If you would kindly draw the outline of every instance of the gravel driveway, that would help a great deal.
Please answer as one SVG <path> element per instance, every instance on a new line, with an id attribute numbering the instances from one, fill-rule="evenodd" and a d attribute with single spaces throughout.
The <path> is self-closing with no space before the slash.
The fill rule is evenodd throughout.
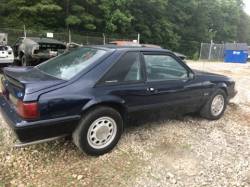
<path id="1" fill-rule="evenodd" d="M 250 186 L 250 65 L 227 64 L 221 63 L 207 63 L 205 64 L 188 62 L 190 66 L 197 69 L 202 69 L 231 76 L 236 80 L 239 93 L 236 97 L 229 105 L 224 117 L 217 121 L 208 121 L 195 116 L 187 116 L 172 120 L 163 119 L 145 124 L 134 126 L 131 124 L 126 130 L 118 146 L 110 153 L 100 157 L 89 157 L 81 154 L 73 144 L 69 141 L 63 140 L 32 146 L 25 148 L 12 148 L 13 142 L 13 137 L 5 122 L 0 117 L 0 186 L 104 186 L 147 186 L 151 187 L 162 186 Z"/>

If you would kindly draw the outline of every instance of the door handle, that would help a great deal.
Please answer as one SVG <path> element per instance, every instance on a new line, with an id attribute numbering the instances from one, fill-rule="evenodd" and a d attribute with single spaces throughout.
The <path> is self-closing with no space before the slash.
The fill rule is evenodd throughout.
<path id="1" fill-rule="evenodd" d="M 152 88 L 147 88 L 147 91 L 151 92 L 155 92 L 156 90 L 155 89 L 151 87 Z"/>

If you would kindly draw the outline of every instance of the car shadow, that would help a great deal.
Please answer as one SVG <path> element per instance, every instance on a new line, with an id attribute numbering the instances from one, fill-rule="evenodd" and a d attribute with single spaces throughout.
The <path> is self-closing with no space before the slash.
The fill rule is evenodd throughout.
<path id="1" fill-rule="evenodd" d="M 161 111 L 152 113 L 148 112 L 143 112 L 132 114 L 130 118 L 126 121 L 125 127 L 128 128 L 136 126 L 143 126 L 147 124 L 154 123 L 160 123 L 165 122 L 171 120 L 184 121 L 187 116 L 189 116 L 195 118 L 200 118 L 198 114 L 196 113 L 191 113 L 183 114 L 173 111 L 169 112 L 169 111 Z"/>
<path id="2" fill-rule="evenodd" d="M 160 125 L 163 123 L 167 123 L 172 120 L 181 122 L 185 121 L 187 117 L 191 117 L 191 118 L 199 120 L 200 119 L 199 115 L 198 115 L 194 113 L 188 114 L 182 115 L 184 114 L 179 114 L 175 112 L 170 112 L 160 111 L 162 112 L 158 112 L 152 113 L 150 114 L 146 112 L 142 112 L 134 114 L 133 113 L 127 121 L 126 119 L 125 126 L 125 133 L 130 133 L 130 132 L 142 127 L 147 127 L 149 124 Z M 62 154 L 62 152 L 69 152 L 77 157 L 83 158 L 84 157 L 90 157 L 80 152 L 77 147 L 73 144 L 71 135 L 69 136 L 64 138 L 54 141 L 44 143 L 30 146 L 24 149 L 28 152 L 32 152 L 37 151 L 43 155 L 49 155 L 50 159 L 57 156 L 55 155 Z"/>

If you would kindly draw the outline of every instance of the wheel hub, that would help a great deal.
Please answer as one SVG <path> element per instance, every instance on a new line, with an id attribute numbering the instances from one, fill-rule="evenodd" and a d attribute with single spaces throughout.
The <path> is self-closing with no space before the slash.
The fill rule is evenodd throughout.
<path id="1" fill-rule="evenodd" d="M 109 134 L 109 128 L 106 126 L 103 126 L 99 127 L 96 131 L 96 138 L 100 140 L 106 139 Z"/>
<path id="2" fill-rule="evenodd" d="M 115 120 L 109 117 L 101 117 L 94 121 L 90 126 L 88 130 L 87 137 L 88 142 L 90 146 L 96 149 L 101 149 L 107 147 L 114 139 L 116 135 L 117 131 L 117 126 Z"/>
<path id="3" fill-rule="evenodd" d="M 212 115 L 217 116 L 219 116 L 222 112 L 224 108 L 225 100 L 224 102 L 224 97 L 222 95 L 219 95 L 215 96 L 212 102 L 211 109 L 211 111 Z"/>

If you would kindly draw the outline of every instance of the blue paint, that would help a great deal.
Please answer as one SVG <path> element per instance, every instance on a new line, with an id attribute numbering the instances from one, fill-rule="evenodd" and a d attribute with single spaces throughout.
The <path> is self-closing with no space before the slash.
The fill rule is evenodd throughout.
<path id="1" fill-rule="evenodd" d="M 224 61 L 227 63 L 247 63 L 248 55 L 248 51 L 242 50 L 225 50 L 225 56 Z"/>

